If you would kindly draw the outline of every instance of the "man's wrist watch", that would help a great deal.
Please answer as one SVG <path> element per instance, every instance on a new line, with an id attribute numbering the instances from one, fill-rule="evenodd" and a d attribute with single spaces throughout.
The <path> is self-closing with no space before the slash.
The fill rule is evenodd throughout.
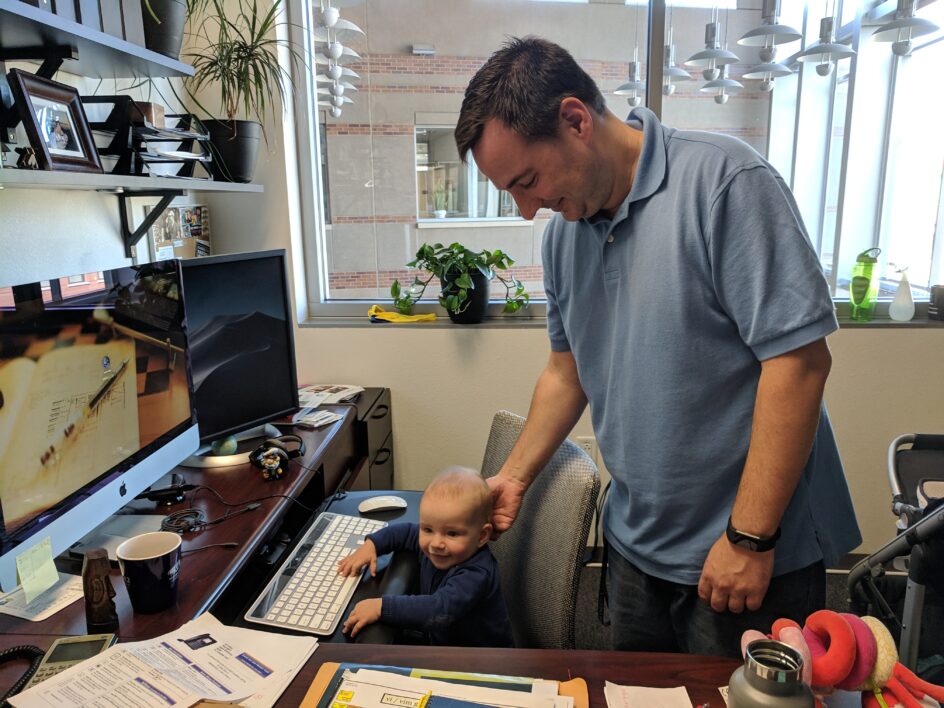
<path id="1" fill-rule="evenodd" d="M 728 541 L 733 545 L 738 546 L 756 552 L 765 552 L 773 549 L 781 534 L 781 530 L 779 527 L 773 535 L 769 537 L 762 537 L 737 530 L 732 524 L 731 517 L 729 517 L 726 530 L 726 536 Z"/>

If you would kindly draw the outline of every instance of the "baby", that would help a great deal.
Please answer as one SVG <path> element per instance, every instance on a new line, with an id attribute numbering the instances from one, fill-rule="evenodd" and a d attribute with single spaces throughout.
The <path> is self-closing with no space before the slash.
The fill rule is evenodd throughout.
<path id="1" fill-rule="evenodd" d="M 424 492 L 419 509 L 419 525 L 408 523 L 393 524 L 368 536 L 362 547 L 339 563 L 338 572 L 345 576 L 359 572 L 367 565 L 375 575 L 378 556 L 397 550 L 411 550 L 418 554 L 420 563 L 420 594 L 405 596 L 388 596 L 358 602 L 343 625 L 343 631 L 354 636 L 367 625 L 379 621 L 394 626 L 424 631 L 433 645 L 513 647 L 512 633 L 506 606 L 501 593 L 498 564 L 487 545 L 492 530 L 489 490 L 483 478 L 472 469 L 453 467 L 438 474 Z"/>

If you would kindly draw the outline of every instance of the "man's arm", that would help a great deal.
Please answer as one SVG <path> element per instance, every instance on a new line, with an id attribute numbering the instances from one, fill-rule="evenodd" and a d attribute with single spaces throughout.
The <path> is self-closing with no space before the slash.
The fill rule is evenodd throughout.
<path id="1" fill-rule="evenodd" d="M 524 493 L 575 425 L 587 404 L 586 396 L 580 384 L 573 353 L 552 351 L 547 364 L 536 384 L 526 423 L 520 436 L 504 465 L 496 476 L 487 480 L 493 495 L 493 525 L 496 533 L 506 531 L 514 522 L 523 499 Z"/>
<path id="2" fill-rule="evenodd" d="M 762 362 L 755 403 L 749 449 L 731 516 L 733 526 L 740 531 L 763 537 L 774 535 L 790 501 L 809 457 L 819 420 L 823 390 L 831 365 L 831 356 L 824 338 L 808 345 Z M 728 609 L 733 612 L 760 608 L 771 577 L 775 551 L 756 552 L 732 545 L 723 534 L 712 547 L 705 562 L 698 588 L 700 596 L 718 612 Z"/>

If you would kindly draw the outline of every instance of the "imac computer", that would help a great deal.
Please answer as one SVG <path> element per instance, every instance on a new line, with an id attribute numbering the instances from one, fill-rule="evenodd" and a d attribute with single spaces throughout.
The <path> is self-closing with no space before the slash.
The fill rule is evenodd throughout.
<path id="1" fill-rule="evenodd" d="M 13 286 L 0 300 L 0 586 L 6 592 L 16 587 L 16 557 L 49 537 L 54 555 L 60 554 L 196 450 L 199 439 L 192 398 L 179 262 L 165 262 L 102 272 L 89 283 L 82 277 Z"/>
<path id="2" fill-rule="evenodd" d="M 251 444 L 243 454 L 209 454 L 213 442 L 232 435 L 240 442 L 282 434 L 275 428 L 264 424 L 295 412 L 298 408 L 292 309 L 290 300 L 285 250 L 273 250 L 190 259 L 181 262 L 185 312 L 188 325 L 195 403 L 203 447 L 184 464 L 196 467 L 217 467 L 246 463 Z"/>

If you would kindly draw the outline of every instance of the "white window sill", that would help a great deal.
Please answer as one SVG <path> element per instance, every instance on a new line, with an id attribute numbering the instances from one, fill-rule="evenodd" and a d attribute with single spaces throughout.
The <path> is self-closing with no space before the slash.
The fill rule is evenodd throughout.
<path id="1" fill-rule="evenodd" d="M 519 218 L 512 217 L 508 218 L 501 218 L 489 219 L 479 218 L 475 219 L 463 218 L 425 219 L 417 219 L 417 229 L 467 228 L 492 227 L 516 227 L 531 226 L 534 222 Z"/>

